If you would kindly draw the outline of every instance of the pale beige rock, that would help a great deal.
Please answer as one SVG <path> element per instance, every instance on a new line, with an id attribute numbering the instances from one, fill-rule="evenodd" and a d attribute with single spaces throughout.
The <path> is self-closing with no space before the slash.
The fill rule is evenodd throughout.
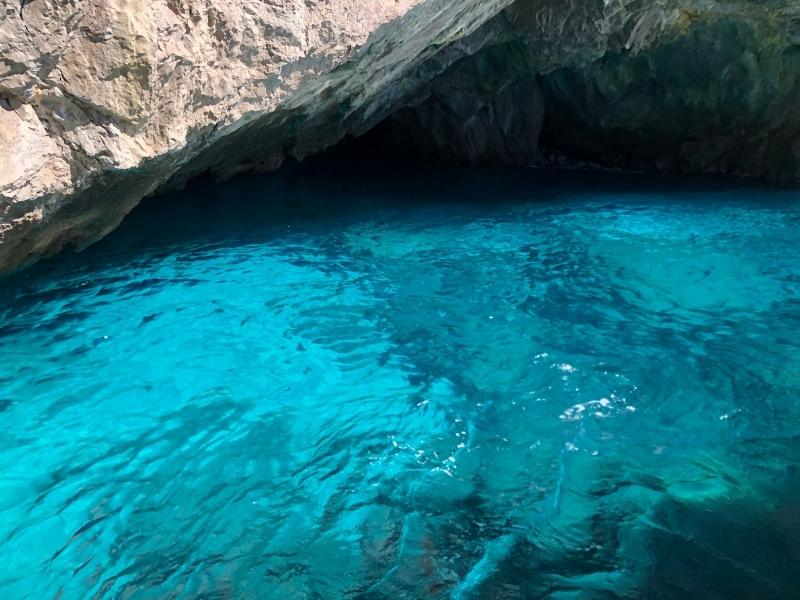
<path id="1" fill-rule="evenodd" d="M 361 45 L 377 26 L 404 13 L 416 0 L 314 2 L 245 0 L 240 2 L 113 0 L 57 2 L 38 0 L 24 2 L 4 0 L 4 13 L 0 20 L 0 96 L 13 112 L 34 108 L 40 124 L 35 128 L 42 142 L 31 163 L 37 163 L 51 152 L 52 142 L 58 144 L 65 160 L 87 174 L 103 168 L 133 168 L 144 159 L 178 149 L 189 141 L 192 131 L 209 126 L 224 127 L 252 111 L 269 110 L 307 78 L 320 74 L 345 57 L 350 47 Z M 20 199 L 36 197 L 40 192 L 22 182 L 15 188 L 10 181 L 0 188 L 0 193 Z M 65 193 L 80 187 L 80 174 L 73 181 L 63 181 Z M 29 122 L 29 114 L 20 117 Z"/>
<path id="2" fill-rule="evenodd" d="M 314 103 L 323 112 L 348 104 L 351 111 L 382 93 L 376 113 L 397 93 L 384 89 L 405 72 L 401 69 L 476 28 L 506 4 L 503 0 L 443 2 L 428 0 L 426 10 L 393 29 L 378 31 L 382 24 L 395 23 L 421 0 L 66 0 L 3 0 L 0 28 L 0 147 L 0 270 L 12 269 L 68 243 L 81 246 L 108 232 L 143 195 L 152 192 L 180 171 L 173 184 L 213 162 L 207 153 L 195 167 L 184 167 L 217 141 L 271 114 L 285 125 L 280 132 L 271 126 L 268 139 L 250 149 L 247 161 L 218 169 L 227 173 L 255 166 L 276 167 L 288 150 L 299 156 L 326 146 L 347 132 L 341 125 L 320 138 L 312 130 L 301 132 L 291 123 L 300 117 L 313 128 Z M 353 69 L 335 70 L 350 60 Z"/>
<path id="3" fill-rule="evenodd" d="M 68 165 L 60 154 L 57 144 L 51 139 L 31 106 L 22 104 L 16 111 L 0 110 L 0 147 L 14 150 L 0 153 L 0 188 L 18 192 L 36 197 L 58 188 L 70 178 Z"/>

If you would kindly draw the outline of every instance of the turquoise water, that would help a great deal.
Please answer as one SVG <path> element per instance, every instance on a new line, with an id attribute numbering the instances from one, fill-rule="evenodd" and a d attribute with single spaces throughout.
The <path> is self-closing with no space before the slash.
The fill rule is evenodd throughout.
<path id="1" fill-rule="evenodd" d="M 148 200 L 114 234 L 81 254 L 63 254 L 0 283 L 0 585 L 4 598 L 387 598 L 800 598 L 800 204 L 798 192 L 716 184 L 675 185 L 638 180 L 455 170 L 433 177 L 244 177 L 216 187 L 197 183 L 181 194 Z"/>

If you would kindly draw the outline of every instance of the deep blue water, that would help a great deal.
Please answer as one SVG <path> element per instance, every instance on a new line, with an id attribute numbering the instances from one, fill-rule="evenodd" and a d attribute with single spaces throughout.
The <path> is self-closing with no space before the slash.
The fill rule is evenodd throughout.
<path id="1" fill-rule="evenodd" d="M 505 172 L 445 171 L 438 175 L 244 177 L 218 186 L 196 183 L 182 193 L 148 200 L 112 235 L 81 254 L 67 253 L 0 282 L 0 589 L 4 598 L 277 598 L 284 599 L 387 598 L 798 598 L 800 593 L 800 199 L 798 192 L 729 184 L 648 183 L 647 179 Z"/>

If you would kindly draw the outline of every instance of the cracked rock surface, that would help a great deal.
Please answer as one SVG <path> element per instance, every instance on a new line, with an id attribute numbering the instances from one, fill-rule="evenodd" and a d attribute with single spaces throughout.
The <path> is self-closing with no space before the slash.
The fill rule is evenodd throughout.
<path id="1" fill-rule="evenodd" d="M 0 21 L 0 272 L 15 269 L 70 244 L 80 248 L 110 232 L 142 197 L 178 185 L 206 170 L 222 178 L 245 169 L 277 169 L 287 156 L 302 159 L 351 136 L 367 135 L 392 148 L 411 148 L 456 161 L 516 163 L 580 161 L 626 168 L 724 172 L 765 178 L 800 179 L 800 3 L 796 0 L 366 0 L 62 0 L 4 0 Z"/>

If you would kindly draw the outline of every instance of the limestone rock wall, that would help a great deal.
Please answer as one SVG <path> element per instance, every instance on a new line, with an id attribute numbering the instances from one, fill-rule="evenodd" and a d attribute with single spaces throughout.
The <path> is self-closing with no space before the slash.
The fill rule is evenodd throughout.
<path id="1" fill-rule="evenodd" d="M 181 184 L 202 171 L 224 177 L 245 169 L 275 169 L 288 156 L 303 159 L 349 136 L 383 133 L 386 144 L 416 146 L 453 160 L 525 163 L 579 160 L 624 167 L 727 172 L 763 177 L 800 178 L 800 93 L 800 0 L 319 0 L 4 0 L 0 20 L 0 271 L 14 269 L 68 245 L 83 246 L 110 232 L 143 196 Z"/>
<path id="2" fill-rule="evenodd" d="M 157 188 L 165 175 L 152 172 L 147 182 L 139 181 L 132 196 L 118 198 L 118 210 L 108 212 L 108 223 L 99 223 L 90 215 L 73 214 L 71 220 L 46 232 L 38 224 L 49 223 L 67 204 L 95 186 L 107 187 L 117 171 L 139 169 L 148 161 L 169 155 L 178 164 L 219 132 L 271 110 L 301 85 L 338 65 L 380 25 L 405 13 L 417 0 L 311 2 L 272 0 L 13 0 L 4 0 L 0 21 L 0 236 L 0 267 L 11 267 L 71 241 L 89 241 L 114 226 L 140 196 Z M 64 228 L 76 229 L 72 236 Z"/>
<path id="3" fill-rule="evenodd" d="M 651 169 L 676 172 L 716 172 L 769 179 L 800 180 L 800 2 L 712 2 L 708 1 L 600 2 L 569 0 L 565 2 L 516 2 L 503 11 L 506 32 L 476 53 L 458 61 L 370 134 L 370 144 L 381 138 L 407 154 L 454 161 L 557 165 L 584 164 L 630 169 Z"/>
<path id="4" fill-rule="evenodd" d="M 157 0 L 4 0 L 0 27 L 0 271 L 13 269 L 68 245 L 83 246 L 110 232 L 141 198 L 167 185 L 178 185 L 192 174 L 209 169 L 223 176 L 250 167 L 276 168 L 287 154 L 302 157 L 340 139 L 357 111 L 363 124 L 380 118 L 403 94 L 437 74 L 438 66 L 412 73 L 418 64 L 480 27 L 511 0 L 428 0 L 418 7 L 419 0 Z"/>

